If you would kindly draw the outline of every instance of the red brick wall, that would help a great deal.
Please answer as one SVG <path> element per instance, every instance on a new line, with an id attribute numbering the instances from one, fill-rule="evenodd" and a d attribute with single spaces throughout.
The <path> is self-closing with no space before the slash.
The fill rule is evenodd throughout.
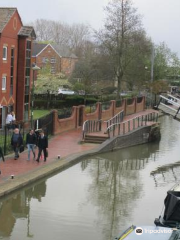
<path id="1" fill-rule="evenodd" d="M 77 124 L 76 125 L 77 115 L 77 107 L 73 107 L 73 109 L 71 117 L 64 119 L 58 119 L 58 112 L 56 111 L 54 111 L 54 134 L 58 134 L 69 130 L 75 129 Z"/>
<path id="2" fill-rule="evenodd" d="M 109 109 L 105 110 L 102 110 L 101 120 L 102 119 L 104 121 L 109 119 L 113 117 L 114 113 L 113 115 L 114 103 L 115 102 L 111 101 L 111 105 Z"/>
<path id="3" fill-rule="evenodd" d="M 0 78 L 2 79 L 3 73 L 6 77 L 6 91 L 2 91 L 2 80 L 0 82 L 0 103 L 4 106 L 12 105 L 14 101 L 15 103 L 16 101 L 16 89 L 17 69 L 18 48 L 18 37 L 17 35 L 22 25 L 20 18 L 17 12 L 18 11 L 16 11 L 13 16 L 8 23 L 5 28 L 4 28 L 0 37 Z M 11 50 L 12 46 L 15 50 L 14 69 L 13 95 L 14 96 L 10 97 L 10 75 L 11 55 Z M 7 60 L 5 61 L 2 60 L 2 54 L 3 46 L 7 46 L 8 50 L 7 55 Z M 14 104 L 14 109 L 16 113 L 16 104 Z"/>
<path id="4" fill-rule="evenodd" d="M 95 112 L 91 113 L 85 113 L 85 112 L 84 110 L 83 118 L 83 122 L 87 120 L 95 120 L 99 119 L 100 104 L 101 103 L 97 103 L 96 105 L 96 109 Z"/>
<path id="5" fill-rule="evenodd" d="M 129 105 L 126 103 L 126 115 L 134 114 L 136 111 L 136 101 L 134 97 L 133 102 L 133 103 Z"/>
<path id="6" fill-rule="evenodd" d="M 18 67 L 18 72 L 17 77 L 18 81 L 17 86 L 17 104 L 16 108 L 17 108 L 16 116 L 17 120 L 23 120 L 24 108 L 24 101 L 25 83 L 25 68 L 26 64 L 25 60 L 26 52 L 26 40 L 25 38 L 21 38 L 20 40 L 19 38 L 19 50 Z"/>
<path id="7" fill-rule="evenodd" d="M 124 110 L 125 112 L 126 101 L 124 100 L 126 99 L 122 100 L 122 103 L 120 107 L 116 107 L 116 104 L 115 107 L 114 115 L 118 114 L 120 111 Z"/>
<path id="8" fill-rule="evenodd" d="M 51 46 L 52 45 L 48 45 L 37 57 L 32 57 L 32 63 L 35 62 L 39 68 L 40 66 L 41 68 L 46 66 L 47 65 L 53 66 L 55 69 L 55 73 L 59 73 L 61 70 L 61 59 L 59 55 L 57 53 Z M 43 58 L 47 58 L 48 59 L 48 63 L 43 63 Z M 51 58 L 55 58 L 56 59 L 56 63 L 51 63 Z"/>
<path id="9" fill-rule="evenodd" d="M 87 120 L 97 120 L 102 119 L 103 121 L 111 118 L 118 113 L 123 110 L 128 113 L 124 115 L 128 115 L 137 111 L 144 111 L 145 109 L 145 98 L 142 99 L 141 103 L 138 103 L 136 109 L 136 98 L 133 99 L 133 104 L 129 105 L 126 104 L 126 99 L 122 101 L 122 106 L 118 108 L 114 107 L 116 106 L 116 102 L 115 101 L 111 101 L 111 105 L 109 109 L 107 110 L 102 111 L 102 113 L 100 113 L 101 105 L 101 103 L 97 103 L 96 110 L 94 113 L 86 114 L 85 111 L 85 107 L 84 105 L 80 106 L 75 106 L 74 105 L 72 114 L 71 118 L 61 119 L 59 121 L 57 111 L 54 111 L 54 134 L 62 133 L 63 132 L 74 129 L 79 127 L 80 109 L 83 111 L 83 122 Z"/>
<path id="10" fill-rule="evenodd" d="M 78 61 L 77 58 L 70 58 L 62 57 L 61 60 L 61 72 L 67 75 L 67 76 L 71 75 L 75 67 L 76 62 Z"/>
<path id="11" fill-rule="evenodd" d="M 136 112 L 139 112 L 144 111 L 145 107 L 145 97 L 143 97 L 141 102 L 139 103 L 138 104 L 136 100 Z"/>

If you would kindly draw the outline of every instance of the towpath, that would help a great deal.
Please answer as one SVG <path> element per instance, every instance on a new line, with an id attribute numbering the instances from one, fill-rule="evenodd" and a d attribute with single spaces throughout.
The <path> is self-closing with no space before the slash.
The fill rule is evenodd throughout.
<path id="1" fill-rule="evenodd" d="M 14 155 L 12 154 L 5 157 L 5 162 L 0 161 L 0 168 L 1 172 L 0 179 L 0 197 L 14 190 L 18 189 L 18 186 L 24 186 L 29 183 L 33 182 L 33 179 L 40 179 L 40 177 L 47 176 L 47 173 L 53 173 L 53 169 L 58 170 L 60 166 L 63 168 L 63 166 L 67 165 L 66 163 L 71 161 L 75 158 L 88 152 L 93 150 L 94 152 L 98 148 L 99 144 L 87 143 L 81 143 L 82 135 L 82 129 L 81 128 L 69 131 L 53 137 L 49 140 L 49 147 L 48 149 L 49 155 L 45 163 L 41 158 L 39 163 L 33 159 L 32 153 L 30 161 L 27 160 L 27 150 L 20 154 L 20 158 L 18 160 L 14 160 Z M 147 113 L 154 112 L 154 110 L 149 110 L 131 115 L 125 117 L 125 121 L 131 118 Z M 14 175 L 14 179 L 11 179 L 11 175 Z M 38 151 L 36 148 L 36 156 Z M 58 159 L 58 155 L 60 155 L 60 159 Z"/>

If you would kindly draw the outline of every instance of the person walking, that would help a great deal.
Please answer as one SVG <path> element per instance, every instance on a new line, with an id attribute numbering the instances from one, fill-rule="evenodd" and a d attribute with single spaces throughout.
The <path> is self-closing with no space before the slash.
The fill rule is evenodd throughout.
<path id="1" fill-rule="evenodd" d="M 44 162 L 45 162 L 47 157 L 48 151 L 48 140 L 47 135 L 46 137 L 43 130 L 41 130 L 40 132 L 39 130 L 39 135 L 37 143 L 39 149 L 38 154 L 38 156 L 36 160 L 38 163 L 42 152 L 43 150 L 44 156 Z"/>
<path id="2" fill-rule="evenodd" d="M 16 117 L 14 111 L 11 112 L 12 118 L 12 129 L 14 130 L 16 127 Z"/>
<path id="3" fill-rule="evenodd" d="M 0 148 L 0 156 L 2 159 L 4 163 L 5 161 L 3 151 L 1 147 Z M 0 169 L 0 173 L 1 175 L 1 171 Z"/>
<path id="4" fill-rule="evenodd" d="M 14 159 L 15 160 L 17 160 L 19 157 L 19 149 L 20 147 L 23 143 L 23 139 L 21 134 L 20 133 L 19 129 L 17 128 L 15 128 L 13 134 L 11 138 L 11 144 L 13 148 L 15 154 Z"/>
<path id="5" fill-rule="evenodd" d="M 6 122 L 8 130 L 12 129 L 11 128 L 11 126 L 13 119 L 13 118 L 10 112 L 9 111 L 6 118 Z"/>
<path id="6" fill-rule="evenodd" d="M 27 159 L 29 162 L 30 158 L 30 152 L 32 151 L 34 158 L 35 160 L 35 148 L 37 141 L 36 134 L 35 134 L 33 129 L 30 129 L 29 133 L 27 133 L 26 138 L 26 143 L 28 150 L 28 159 Z"/>

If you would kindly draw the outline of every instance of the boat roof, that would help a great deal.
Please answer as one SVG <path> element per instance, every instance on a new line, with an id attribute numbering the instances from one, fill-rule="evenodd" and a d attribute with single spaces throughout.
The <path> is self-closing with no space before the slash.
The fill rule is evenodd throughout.
<path id="1" fill-rule="evenodd" d="M 171 240 L 180 239 L 180 231 L 176 229 L 167 228 L 163 227 L 149 226 L 142 226 L 138 227 L 132 226 L 129 228 L 118 237 L 114 239 L 117 240 L 155 240 Z M 141 232 L 142 229 L 142 233 L 137 233 L 140 232 Z"/>

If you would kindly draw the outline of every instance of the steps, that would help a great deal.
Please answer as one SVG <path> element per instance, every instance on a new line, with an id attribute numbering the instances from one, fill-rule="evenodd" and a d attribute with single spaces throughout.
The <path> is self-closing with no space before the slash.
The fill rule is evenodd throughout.
<path id="1" fill-rule="evenodd" d="M 108 139 L 110 138 L 106 135 L 102 136 L 92 135 L 88 135 L 88 133 L 85 137 L 84 142 L 93 143 L 101 144 L 102 143 Z"/>

